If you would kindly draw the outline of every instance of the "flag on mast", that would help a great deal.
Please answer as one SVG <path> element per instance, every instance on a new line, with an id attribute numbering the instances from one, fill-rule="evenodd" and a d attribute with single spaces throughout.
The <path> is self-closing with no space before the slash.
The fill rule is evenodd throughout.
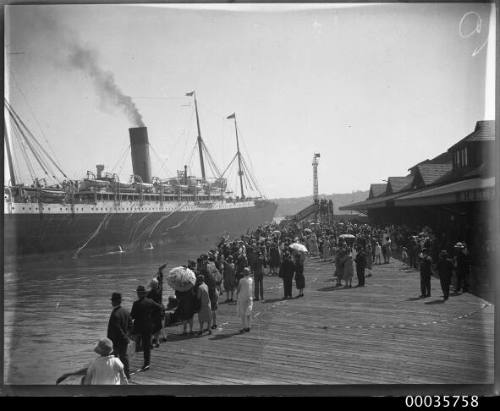
<path id="1" fill-rule="evenodd" d="M 227 117 L 227 119 L 231 119 L 235 118 L 236 114 L 235 116 L 235 113 L 232 114 Z"/>
<path id="2" fill-rule="evenodd" d="M 184 95 L 189 96 L 193 96 L 194 92 L 194 91 L 187 93 Z"/>

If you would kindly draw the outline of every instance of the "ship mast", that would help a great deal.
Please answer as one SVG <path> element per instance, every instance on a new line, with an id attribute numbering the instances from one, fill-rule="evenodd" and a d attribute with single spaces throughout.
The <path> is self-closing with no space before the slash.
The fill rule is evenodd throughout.
<path id="1" fill-rule="evenodd" d="M 195 109 L 198 135 L 197 140 L 199 151 L 200 161 L 200 165 L 202 176 L 203 181 L 205 181 L 206 180 L 205 169 L 203 153 L 203 141 L 201 136 L 201 132 L 199 118 L 198 110 L 197 105 L 197 101 L 195 91 L 193 91 L 189 93 L 186 93 L 186 96 L 193 96 L 194 98 Z"/>
<path id="2" fill-rule="evenodd" d="M 238 171 L 240 182 L 241 198 L 244 199 L 245 197 L 243 187 L 243 177 L 242 166 L 241 155 L 239 145 L 238 131 L 236 119 L 236 114 L 234 113 L 227 117 L 227 119 L 234 119 L 235 130 L 236 134 L 237 150 L 238 161 L 239 171 Z"/>

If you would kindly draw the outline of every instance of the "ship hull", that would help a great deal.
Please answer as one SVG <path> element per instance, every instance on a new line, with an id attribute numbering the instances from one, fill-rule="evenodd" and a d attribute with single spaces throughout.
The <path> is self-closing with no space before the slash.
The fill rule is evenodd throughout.
<path id="1" fill-rule="evenodd" d="M 272 221 L 277 207 L 273 202 L 264 201 L 251 207 L 165 212 L 102 213 L 76 214 L 4 214 L 4 255 L 9 256 L 63 252 L 76 256 L 97 250 L 111 251 L 116 250 L 131 250 L 152 247 L 171 242 L 197 241 L 214 242 L 223 235 L 238 236 L 263 223 Z"/>

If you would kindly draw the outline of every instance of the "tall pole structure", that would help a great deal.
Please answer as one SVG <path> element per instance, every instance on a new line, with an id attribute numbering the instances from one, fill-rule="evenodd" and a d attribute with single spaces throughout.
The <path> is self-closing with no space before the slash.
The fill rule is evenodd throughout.
<path id="1" fill-rule="evenodd" d="M 240 182 L 241 198 L 244 199 L 245 197 L 243 187 L 243 173 L 241 165 L 242 165 L 241 160 L 241 155 L 239 145 L 238 129 L 237 127 L 236 114 L 234 113 L 227 117 L 227 119 L 234 119 L 235 131 L 236 134 L 237 150 L 238 161 L 239 171 L 238 171 Z"/>
<path id="2" fill-rule="evenodd" d="M 318 178 L 317 171 L 318 165 L 319 163 L 318 158 L 320 158 L 320 154 L 315 152 L 312 163 L 313 169 L 313 199 L 315 203 L 317 203 L 319 199 L 318 188 Z"/>
<path id="3" fill-rule="evenodd" d="M 197 105 L 197 101 L 195 91 L 193 91 L 189 93 L 186 93 L 186 96 L 193 96 L 194 98 L 195 109 L 197 125 L 197 131 L 198 133 L 197 142 L 199 150 L 200 164 L 201 171 L 202 175 L 202 179 L 205 181 L 206 179 L 204 162 L 203 153 L 203 141 L 201 135 L 201 133 L 199 117 Z"/>

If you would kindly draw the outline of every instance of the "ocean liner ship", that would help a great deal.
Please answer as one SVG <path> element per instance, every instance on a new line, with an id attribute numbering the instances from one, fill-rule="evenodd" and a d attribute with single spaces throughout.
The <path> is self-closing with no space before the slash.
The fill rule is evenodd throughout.
<path id="1" fill-rule="evenodd" d="M 64 179 L 60 184 L 48 185 L 44 179 L 36 178 L 30 186 L 17 181 L 8 130 L 5 134 L 5 144 L 10 176 L 9 184 L 4 186 L 4 256 L 61 252 L 70 253 L 75 257 L 90 250 L 100 249 L 107 252 L 154 248 L 173 241 L 214 240 L 223 235 L 240 235 L 250 229 L 273 219 L 277 205 L 261 196 L 253 198 L 245 197 L 244 182 L 255 185 L 255 181 L 239 149 L 238 130 L 235 113 L 227 117 L 234 120 L 238 150 L 228 167 L 237 162 L 241 196 L 234 197 L 227 190 L 227 180 L 214 164 L 201 135 L 195 91 L 185 95 L 194 97 L 198 134 L 197 139 L 202 177 L 189 176 L 187 165 L 173 177 L 164 179 L 152 177 L 147 127 L 129 128 L 129 135 L 133 174 L 129 182 L 121 182 L 117 174 L 104 171 L 104 165 L 96 165 L 96 173 L 88 171 L 86 178 L 79 180 Z M 5 101 L 5 110 L 16 136 L 22 140 L 23 147 L 31 150 L 34 158 L 47 175 L 50 166 L 55 167 L 66 177 L 64 173 L 31 132 L 9 103 Z M 216 171 L 216 177 L 210 179 L 205 176 L 205 156 Z"/>

